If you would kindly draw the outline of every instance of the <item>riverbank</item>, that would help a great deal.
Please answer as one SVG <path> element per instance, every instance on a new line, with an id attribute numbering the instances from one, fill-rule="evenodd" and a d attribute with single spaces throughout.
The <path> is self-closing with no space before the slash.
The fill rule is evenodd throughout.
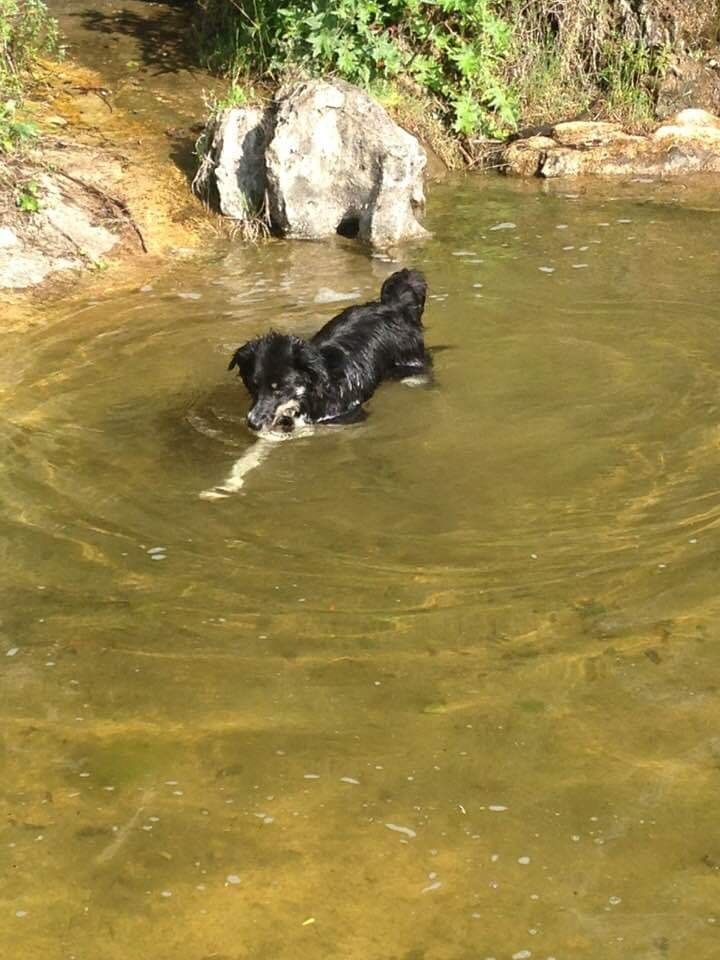
<path id="1" fill-rule="evenodd" d="M 90 6 L 83 0 L 51 0 L 49 6 L 68 56 L 62 64 L 43 62 L 22 111 L 40 132 L 40 138 L 0 160 L 0 282 L 0 297 L 19 298 L 26 289 L 49 291 L 74 276 L 99 274 L 106 285 L 118 262 L 144 270 L 172 250 L 192 248 L 219 225 L 188 189 L 197 164 L 192 147 L 214 104 L 269 100 L 278 82 L 294 72 L 316 73 L 322 59 L 311 60 L 297 35 L 293 54 L 284 46 L 286 59 L 254 63 L 241 44 L 261 38 L 268 57 L 271 42 L 279 42 L 267 20 L 235 34 L 235 47 L 218 54 L 223 17 L 208 31 L 208 19 L 223 3 L 196 6 L 126 0 L 120 8 L 105 0 Z M 670 22 L 676 5 L 657 2 L 621 22 L 611 2 L 601 29 L 608 44 L 613 25 L 640 50 L 663 51 L 661 78 L 657 59 L 652 74 L 629 71 L 617 60 L 614 79 L 595 62 L 595 99 L 589 98 L 589 74 L 584 75 L 583 99 L 571 102 L 566 97 L 580 95 L 556 72 L 553 82 L 566 99 L 551 98 L 548 74 L 533 101 L 517 93 L 532 73 L 529 60 L 521 65 L 507 35 L 493 55 L 513 95 L 482 106 L 482 124 L 461 123 L 457 98 L 454 119 L 437 95 L 430 95 L 412 71 L 392 76 L 387 61 L 355 79 L 369 89 L 395 120 L 427 145 L 431 180 L 450 170 L 509 166 L 501 149 L 505 133 L 517 138 L 524 168 L 527 142 L 534 148 L 540 141 L 531 136 L 545 126 L 517 129 L 527 121 L 554 121 L 565 112 L 583 107 L 582 116 L 624 118 L 626 133 L 647 132 L 652 126 L 651 113 L 669 116 L 673 107 L 704 106 L 717 112 L 720 104 L 720 82 L 716 58 L 717 20 L 706 3 Z M 375 56 L 380 38 L 403 59 L 413 36 L 420 43 L 419 22 L 401 28 L 380 16 L 370 24 L 375 41 L 367 56 Z M 577 27 L 575 53 L 582 33 L 590 51 L 600 43 L 579 6 L 572 17 L 567 10 L 554 26 L 557 41 Z M 508 2 L 494 4 L 481 25 L 507 26 Z M 461 16 L 467 55 L 475 49 L 472 30 L 479 26 L 466 12 Z M 435 44 L 447 24 L 437 11 L 430 20 Z M 230 72 L 229 81 L 200 68 L 202 56 L 218 71 Z M 347 64 L 332 61 L 327 69 L 352 75 Z M 458 98 L 472 93 L 458 78 Z M 536 13 L 548 27 L 547 12 L 541 4 Z M 516 30 L 527 35 L 527 24 L 519 23 Z M 337 43 L 330 60 L 345 48 Z M 423 58 L 416 50 L 413 71 Z"/>
<path id="2" fill-rule="evenodd" d="M 65 288 L 82 273 L 90 282 L 96 273 L 105 287 L 120 263 L 142 273 L 156 269 L 160 258 L 175 250 L 190 249 L 215 232 L 216 222 L 193 196 L 188 186 L 194 171 L 193 145 L 205 111 L 205 99 L 220 83 L 178 56 L 178 46 L 185 34 L 186 16 L 181 9 L 162 4 L 150 5 L 130 0 L 119 13 L 110 2 L 100 2 L 91 9 L 84 3 L 50 3 L 50 13 L 57 19 L 64 60 L 37 60 L 26 73 L 18 115 L 34 134 L 10 151 L 0 151 L 0 295 L 4 304 L 23 302 L 27 289 L 43 296 Z"/>
<path id="3" fill-rule="evenodd" d="M 687 107 L 701 107 L 715 113 L 720 109 L 719 39 L 720 11 L 715 0 L 646 0 L 642 4 L 620 0 L 583 0 L 561 4 L 548 0 L 530 4 L 517 0 L 446 0 L 441 4 L 416 0 L 353 0 L 332 6 L 292 0 L 280 5 L 270 0 L 193 0 L 194 22 L 193 42 L 200 58 L 232 79 L 230 95 L 234 106 L 260 82 L 276 86 L 298 71 L 307 77 L 338 77 L 366 89 L 426 140 L 441 132 L 464 163 L 473 165 L 484 162 L 487 140 L 504 139 L 530 126 L 572 119 L 602 119 L 620 122 L 637 132 Z"/>
<path id="4" fill-rule="evenodd" d="M 0 177 L 3 184 L 1 215 L 4 242 L 0 248 L 0 282 L 7 292 L 55 282 L 80 269 L 105 270 L 118 257 L 139 252 L 150 257 L 162 256 L 169 248 L 194 246 L 207 228 L 203 209 L 190 194 L 186 173 L 157 147 L 161 133 L 114 105 L 114 95 L 97 72 L 73 64 L 46 62 L 24 106 L 24 113 L 40 133 L 31 145 L 0 160 Z"/>

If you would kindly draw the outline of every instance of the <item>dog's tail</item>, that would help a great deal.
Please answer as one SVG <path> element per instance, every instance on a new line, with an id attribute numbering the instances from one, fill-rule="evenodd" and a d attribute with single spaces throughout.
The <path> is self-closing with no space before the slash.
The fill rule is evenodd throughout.
<path id="1" fill-rule="evenodd" d="M 427 285 L 423 274 L 415 270 L 403 269 L 392 274 L 383 283 L 380 296 L 381 302 L 387 305 L 399 306 L 414 324 L 421 326 L 421 319 L 425 304 Z"/>

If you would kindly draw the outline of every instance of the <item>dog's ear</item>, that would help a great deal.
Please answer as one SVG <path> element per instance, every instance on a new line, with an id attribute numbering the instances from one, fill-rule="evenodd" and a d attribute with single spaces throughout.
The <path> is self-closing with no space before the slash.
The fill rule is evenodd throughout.
<path id="1" fill-rule="evenodd" d="M 228 371 L 237 367 L 244 384 L 249 388 L 249 382 L 255 367 L 255 356 L 257 348 L 257 341 L 251 341 L 236 350 L 228 366 Z"/>
<path id="2" fill-rule="evenodd" d="M 319 351 L 312 345 L 306 341 L 298 339 L 293 343 L 293 361 L 295 368 L 305 374 L 309 379 L 314 390 L 321 392 L 327 384 L 329 379 L 327 367 Z"/>

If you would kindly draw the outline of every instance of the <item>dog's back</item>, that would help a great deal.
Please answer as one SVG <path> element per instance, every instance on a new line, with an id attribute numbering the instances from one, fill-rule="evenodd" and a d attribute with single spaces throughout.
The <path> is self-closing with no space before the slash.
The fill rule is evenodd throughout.
<path id="1" fill-rule="evenodd" d="M 321 328 L 311 340 L 311 344 L 319 350 L 334 380 L 345 384 L 344 393 L 356 392 L 361 402 L 370 397 L 379 382 L 387 378 L 396 378 L 430 367 L 431 361 L 424 347 L 422 316 L 426 293 L 426 283 L 422 273 L 404 268 L 388 277 L 381 288 L 380 300 L 347 308 Z"/>
<path id="2" fill-rule="evenodd" d="M 392 330 L 401 335 L 403 331 L 412 338 L 422 337 L 422 318 L 425 302 L 427 285 L 423 274 L 416 270 L 404 269 L 392 274 L 385 280 L 381 288 L 379 301 L 372 301 L 363 305 L 355 305 L 346 309 L 323 326 L 313 337 L 311 342 L 319 346 L 353 337 L 356 331 L 362 330 L 365 337 L 382 339 L 383 332 L 390 335 Z"/>

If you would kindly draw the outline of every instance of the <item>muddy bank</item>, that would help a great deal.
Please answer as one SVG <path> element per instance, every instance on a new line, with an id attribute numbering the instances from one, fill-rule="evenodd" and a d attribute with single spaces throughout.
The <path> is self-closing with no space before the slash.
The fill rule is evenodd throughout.
<path id="1" fill-rule="evenodd" d="M 75 274 L 85 268 L 106 269 L 109 255 L 123 251 L 149 252 L 143 233 L 133 217 L 122 189 L 123 174 L 121 161 L 106 149 L 74 145 L 70 140 L 58 138 L 47 141 L 27 155 L 8 159 L 0 168 L 4 188 L 0 197 L 0 288 L 18 291 L 34 287 L 70 270 Z"/>

